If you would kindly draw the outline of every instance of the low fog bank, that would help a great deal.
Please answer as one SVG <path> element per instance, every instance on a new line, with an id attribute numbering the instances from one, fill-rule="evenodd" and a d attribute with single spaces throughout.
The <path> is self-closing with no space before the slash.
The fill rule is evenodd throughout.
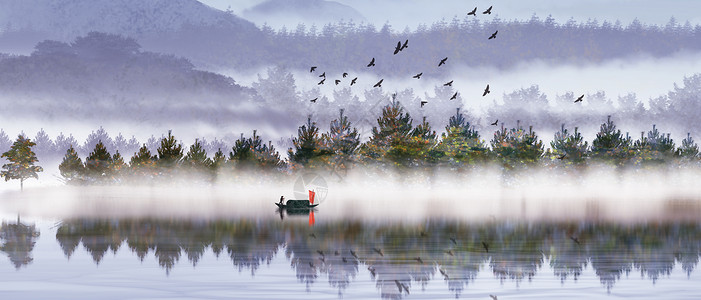
<path id="1" fill-rule="evenodd" d="M 618 171 L 611 168 L 598 166 L 576 174 L 564 174 L 547 170 L 528 170 L 521 173 L 503 173 L 496 168 L 483 168 L 470 173 L 396 174 L 369 175 L 362 170 L 355 170 L 341 181 L 331 175 L 325 176 L 328 188 L 321 185 L 307 185 L 306 189 L 316 189 L 318 207 L 314 213 L 317 222 L 346 219 L 406 221 L 411 222 L 434 218 L 467 221 L 511 220 L 522 221 L 605 221 L 627 223 L 658 221 L 697 221 L 701 211 L 701 188 L 696 184 L 701 178 L 701 171 L 689 169 L 671 170 Z M 172 181 L 179 183 L 130 186 L 93 186 L 31 185 L 21 193 L 16 185 L 3 184 L 0 214 L 19 214 L 24 216 L 55 219 L 81 217 L 114 218 L 144 217 L 208 219 L 235 218 L 279 218 L 274 204 L 282 195 L 291 200 L 301 187 L 295 186 L 295 178 L 289 177 L 276 182 L 262 183 L 257 178 L 242 179 L 236 183 L 196 184 L 191 178 Z"/>

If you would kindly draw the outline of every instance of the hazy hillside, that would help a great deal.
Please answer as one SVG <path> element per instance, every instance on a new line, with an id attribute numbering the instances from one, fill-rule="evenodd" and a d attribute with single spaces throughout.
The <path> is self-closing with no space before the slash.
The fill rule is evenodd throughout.
<path id="1" fill-rule="evenodd" d="M 279 28 L 287 24 L 302 24 L 311 25 L 313 22 L 318 28 L 328 23 L 335 23 L 341 20 L 352 20 L 357 23 L 365 20 L 364 16 L 352 7 L 334 1 L 314 0 L 267 0 L 243 12 L 242 17 L 259 25 L 267 24 L 274 27 Z"/>

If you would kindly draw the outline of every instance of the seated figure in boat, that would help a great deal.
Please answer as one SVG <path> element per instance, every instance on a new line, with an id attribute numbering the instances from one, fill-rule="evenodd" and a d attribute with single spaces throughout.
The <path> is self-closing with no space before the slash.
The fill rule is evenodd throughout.
<path id="1" fill-rule="evenodd" d="M 284 196 L 281 196 L 280 199 L 279 203 L 280 205 L 284 205 L 283 200 L 284 202 Z"/>

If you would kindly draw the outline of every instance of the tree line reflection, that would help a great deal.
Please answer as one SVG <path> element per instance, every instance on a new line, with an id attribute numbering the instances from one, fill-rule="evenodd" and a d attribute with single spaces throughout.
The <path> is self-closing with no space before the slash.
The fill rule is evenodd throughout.
<path id="1" fill-rule="evenodd" d="M 311 227 L 304 223 L 255 220 L 186 221 L 178 220 L 102 220 L 65 220 L 57 229 L 56 238 L 66 257 L 70 258 L 81 244 L 98 265 L 108 252 L 116 252 L 124 245 L 141 260 L 151 252 L 168 275 L 179 261 L 185 259 L 195 267 L 209 248 L 216 256 L 227 255 L 239 271 L 248 270 L 253 276 L 262 264 L 268 264 L 279 253 L 284 254 L 294 270 L 298 281 L 309 289 L 322 276 L 328 277 L 329 284 L 342 294 L 358 276 L 360 268 L 367 268 L 383 298 L 400 298 L 418 288 L 424 288 L 433 277 L 445 279 L 450 292 L 458 296 L 473 282 L 479 272 L 487 268 L 501 281 L 513 281 L 519 284 L 525 280 L 531 280 L 546 263 L 560 280 L 577 280 L 588 264 L 609 292 L 623 275 L 638 271 L 653 282 L 670 273 L 677 263 L 689 276 L 698 264 L 701 246 L 701 223 L 652 223 L 628 225 L 592 223 L 486 223 L 476 224 L 441 221 L 430 221 L 423 224 L 371 224 L 349 221 L 317 224 Z M 2 222 L 0 230 L 0 251 L 6 253 L 17 269 L 32 262 L 31 253 L 39 233 L 34 226 L 18 222 Z"/>

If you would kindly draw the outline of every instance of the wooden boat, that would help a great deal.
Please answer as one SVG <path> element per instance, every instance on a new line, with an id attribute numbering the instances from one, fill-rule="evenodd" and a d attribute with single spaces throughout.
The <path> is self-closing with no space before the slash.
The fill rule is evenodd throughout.
<path id="1" fill-rule="evenodd" d="M 307 209 L 316 207 L 319 204 L 310 204 L 309 200 L 288 200 L 285 204 L 275 203 L 275 204 L 278 208 L 285 209 Z"/>

